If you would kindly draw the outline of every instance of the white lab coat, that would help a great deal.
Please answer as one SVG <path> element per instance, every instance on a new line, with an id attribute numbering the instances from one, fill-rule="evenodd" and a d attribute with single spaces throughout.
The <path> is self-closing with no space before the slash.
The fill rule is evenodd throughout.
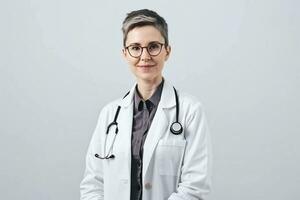
<path id="1" fill-rule="evenodd" d="M 211 164 L 210 138 L 206 120 L 201 103 L 193 97 L 178 91 L 179 103 L 179 121 L 183 127 L 183 133 L 179 135 L 175 135 L 170 132 L 170 127 L 176 118 L 176 104 L 174 91 L 172 86 L 165 80 L 161 97 L 157 110 L 146 138 L 144 146 L 142 179 L 143 183 L 143 187 L 142 200 L 197 200 L 204 199 L 206 195 L 210 190 Z M 119 99 L 110 103 L 103 108 L 99 116 L 97 124 L 89 146 L 86 158 L 86 167 L 83 180 L 80 185 L 81 200 L 130 200 L 131 154 L 131 138 L 132 130 L 134 85 L 127 96 L 123 99 Z M 104 156 L 104 146 L 106 130 L 109 123 L 113 121 L 118 105 L 120 105 L 121 109 L 117 120 L 119 129 L 113 148 L 114 159 L 102 160 L 95 157 L 95 153 Z M 114 136 L 115 128 L 113 125 L 108 135 L 106 146 L 107 152 Z"/>

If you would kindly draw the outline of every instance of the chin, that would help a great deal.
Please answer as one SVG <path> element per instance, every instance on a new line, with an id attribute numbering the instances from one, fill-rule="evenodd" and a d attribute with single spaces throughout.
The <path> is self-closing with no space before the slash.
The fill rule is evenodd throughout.
<path id="1" fill-rule="evenodd" d="M 156 79 L 159 75 L 153 74 L 148 74 L 145 73 L 141 74 L 137 74 L 136 77 L 138 80 L 148 81 L 152 81 Z"/>

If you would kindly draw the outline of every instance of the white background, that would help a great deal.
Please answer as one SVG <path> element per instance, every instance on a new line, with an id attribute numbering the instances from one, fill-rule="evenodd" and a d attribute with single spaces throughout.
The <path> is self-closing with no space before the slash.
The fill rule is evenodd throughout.
<path id="1" fill-rule="evenodd" d="M 121 55 L 122 41 L 121 24 L 126 14 L 135 9 L 147 8 L 155 10 L 165 18 L 169 25 L 169 36 L 173 54 L 165 67 L 164 76 L 179 89 L 192 94 L 200 99 L 204 105 L 207 114 L 213 142 L 214 161 L 213 172 L 213 188 L 209 200 L 299 200 L 300 177 L 299 117 L 300 109 L 300 63 L 299 59 L 300 45 L 300 2 L 295 0 L 267 0 L 155 1 L 111 1 L 89 0 L 84 1 L 72 0 L 0 0 L 0 181 L 1 199 L 14 200 L 73 200 L 79 198 L 79 184 L 83 175 L 85 154 L 101 108 L 110 101 L 123 96 L 134 83 L 134 79 Z"/>

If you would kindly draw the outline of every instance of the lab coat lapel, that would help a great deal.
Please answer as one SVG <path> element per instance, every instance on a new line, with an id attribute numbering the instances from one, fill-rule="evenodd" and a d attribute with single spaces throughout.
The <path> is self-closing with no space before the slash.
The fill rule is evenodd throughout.
<path id="1" fill-rule="evenodd" d="M 155 149 L 159 140 L 162 136 L 164 134 L 168 131 L 169 125 L 169 120 L 166 115 L 166 112 L 168 112 L 168 108 L 170 108 L 176 105 L 175 100 L 175 98 L 172 86 L 167 82 L 165 80 L 162 93 L 160 101 L 156 112 L 152 122 L 149 130 L 144 144 L 143 165 L 143 176 L 144 178 L 148 168 Z"/>
<path id="2" fill-rule="evenodd" d="M 133 112 L 133 97 L 135 88 L 135 84 L 131 89 L 128 95 L 123 99 L 122 99 L 120 104 L 121 108 L 120 116 L 119 125 L 120 134 L 124 134 L 124 137 L 122 142 L 125 147 L 126 160 L 128 168 L 128 174 L 124 176 L 130 178 L 131 168 L 131 138 L 132 132 Z M 120 163 L 121 165 L 125 164 L 123 160 L 122 162 L 124 163 Z"/>

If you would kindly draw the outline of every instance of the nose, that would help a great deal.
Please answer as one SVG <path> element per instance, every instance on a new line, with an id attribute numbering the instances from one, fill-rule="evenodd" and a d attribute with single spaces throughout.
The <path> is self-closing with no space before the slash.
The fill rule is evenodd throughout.
<path id="1" fill-rule="evenodd" d="M 149 54 L 147 49 L 145 46 L 142 51 L 142 53 L 140 57 L 141 60 L 150 60 L 151 58 L 150 54 Z"/>

